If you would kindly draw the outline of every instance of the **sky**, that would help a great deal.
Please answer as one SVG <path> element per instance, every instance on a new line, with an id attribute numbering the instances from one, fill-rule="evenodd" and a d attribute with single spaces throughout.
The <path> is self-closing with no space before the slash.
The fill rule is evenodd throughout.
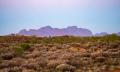
<path id="1" fill-rule="evenodd" d="M 113 33 L 120 32 L 120 0 L 0 0 L 0 35 L 6 35 L 12 33 L 18 33 L 20 30 L 25 29 L 39 29 L 40 27 L 47 26 L 51 26 L 54 28 L 64 28 L 70 26 L 77 26 L 81 28 L 83 28 L 90 29 L 93 33 L 104 32 Z"/>

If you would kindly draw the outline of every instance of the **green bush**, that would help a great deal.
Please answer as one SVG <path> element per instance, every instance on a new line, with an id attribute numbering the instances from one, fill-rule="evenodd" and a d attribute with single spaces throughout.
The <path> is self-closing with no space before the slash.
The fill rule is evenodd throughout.
<path id="1" fill-rule="evenodd" d="M 14 47 L 15 54 L 19 56 L 23 55 L 23 54 L 25 51 L 26 50 L 30 49 L 30 45 L 25 43 L 23 43 Z"/>
<path id="2" fill-rule="evenodd" d="M 25 50 L 26 50 L 30 49 L 30 45 L 25 43 L 24 43 L 20 45 L 21 48 Z"/>
<path id="3" fill-rule="evenodd" d="M 19 47 L 14 48 L 15 50 L 15 54 L 19 56 L 23 55 L 24 51 L 24 49 Z"/>

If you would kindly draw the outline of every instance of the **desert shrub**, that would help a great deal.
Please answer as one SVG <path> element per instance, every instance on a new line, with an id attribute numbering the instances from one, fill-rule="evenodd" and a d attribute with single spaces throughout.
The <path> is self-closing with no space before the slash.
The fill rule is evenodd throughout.
<path id="1" fill-rule="evenodd" d="M 8 47 L 2 47 L 4 48 L 0 48 L 0 56 L 3 52 L 3 54 L 6 53 L 11 52 L 9 51 L 13 52 L 11 51 L 13 50 Z"/>
<path id="2" fill-rule="evenodd" d="M 114 42 L 118 40 L 120 40 L 120 37 L 115 34 L 110 34 L 112 35 L 108 35 L 101 37 L 101 41 L 108 42 Z"/>
<path id="3" fill-rule="evenodd" d="M 16 66 L 17 67 L 14 67 L 10 68 L 8 72 L 22 72 L 22 69 L 21 68 Z"/>
<path id="4" fill-rule="evenodd" d="M 12 53 L 8 52 L 10 53 L 2 53 L 1 55 L 2 59 L 7 60 L 9 60 L 13 58 L 14 57 L 14 53 L 10 52 Z"/>
<path id="5" fill-rule="evenodd" d="M 82 66 L 82 60 L 81 62 L 80 58 L 71 58 L 69 62 L 67 63 L 76 67 L 78 67 Z"/>
<path id="6" fill-rule="evenodd" d="M 31 63 L 33 62 L 29 63 L 25 65 L 24 66 L 24 67 L 29 69 L 40 70 L 41 67 L 36 63 Z"/>
<path id="7" fill-rule="evenodd" d="M 91 65 L 92 64 L 92 60 L 90 58 L 84 57 L 73 57 L 73 59 L 72 57 L 68 63 L 69 64 L 78 68 L 80 67 L 87 66 Z"/>
<path id="8" fill-rule="evenodd" d="M 66 71 L 70 72 L 74 72 L 76 69 L 76 67 L 66 64 L 61 64 L 57 66 L 56 69 L 57 70 L 63 72 L 68 72 Z"/>
<path id="9" fill-rule="evenodd" d="M 110 55 L 108 52 L 108 51 L 104 52 L 101 53 L 103 57 L 109 57 Z"/>
<path id="10" fill-rule="evenodd" d="M 48 68 L 54 68 L 55 69 L 57 65 L 64 64 L 62 63 L 67 63 L 67 60 L 63 60 L 59 59 L 61 60 L 50 60 L 47 65 Z"/>
<path id="11" fill-rule="evenodd" d="M 111 52 L 111 57 L 114 58 L 120 58 L 120 52 Z"/>
<path id="12" fill-rule="evenodd" d="M 84 52 L 86 53 L 84 53 L 80 56 L 85 57 L 90 57 L 91 56 L 90 53 Z"/>
<path id="13" fill-rule="evenodd" d="M 0 56 L 2 54 L 3 50 L 4 49 L 0 48 Z"/>
<path id="14" fill-rule="evenodd" d="M 37 43 L 38 43 L 38 41 L 42 40 L 40 38 L 33 35 L 34 36 L 30 36 L 30 43 L 34 44 Z"/>
<path id="15" fill-rule="evenodd" d="M 117 66 L 115 65 L 120 65 L 120 58 L 107 58 L 107 59 L 105 63 L 110 66 L 112 65 Z"/>
<path id="16" fill-rule="evenodd" d="M 35 44 L 36 42 L 37 44 L 37 40 L 33 38 L 31 41 L 31 43 Z"/>
<path id="17" fill-rule="evenodd" d="M 13 46 L 14 51 L 17 56 L 22 56 L 25 51 L 26 50 L 30 49 L 30 45 L 25 43 L 24 43 L 17 45 Z"/>
<path id="18" fill-rule="evenodd" d="M 19 56 L 20 56 L 24 53 L 24 49 L 19 47 L 15 47 L 14 50 L 15 48 L 15 54 Z"/>
<path id="19" fill-rule="evenodd" d="M 49 63 L 47 65 L 48 68 L 54 68 L 61 63 L 62 62 L 60 62 L 53 60 L 51 61 L 49 61 Z"/>
<path id="20" fill-rule="evenodd" d="M 95 60 L 97 62 L 103 63 L 105 60 L 105 58 L 100 56 L 98 57 L 96 57 Z"/>
<path id="21" fill-rule="evenodd" d="M 25 50 L 26 50 L 30 49 L 30 45 L 25 43 L 21 44 L 20 43 L 20 47 Z"/>
<path id="22" fill-rule="evenodd" d="M 36 59 L 37 65 L 38 63 L 40 67 L 45 68 L 47 65 L 47 60 L 46 59 L 41 57 L 41 58 Z"/>
<path id="23" fill-rule="evenodd" d="M 117 68 L 113 65 L 109 66 L 109 71 L 113 71 Z"/>

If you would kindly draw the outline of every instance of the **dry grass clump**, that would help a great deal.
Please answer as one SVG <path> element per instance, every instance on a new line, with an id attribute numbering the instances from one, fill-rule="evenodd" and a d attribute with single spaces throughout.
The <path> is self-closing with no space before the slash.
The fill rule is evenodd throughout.
<path id="1" fill-rule="evenodd" d="M 68 72 L 66 71 L 70 72 L 74 72 L 76 69 L 76 67 L 66 64 L 61 64 L 59 65 L 55 68 L 59 71 L 64 72 Z"/>

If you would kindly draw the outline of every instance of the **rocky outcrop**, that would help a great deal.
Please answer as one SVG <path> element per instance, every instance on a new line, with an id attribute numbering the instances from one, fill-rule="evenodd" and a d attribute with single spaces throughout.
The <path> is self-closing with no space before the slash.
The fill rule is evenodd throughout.
<path id="1" fill-rule="evenodd" d="M 78 28 L 77 26 L 70 26 L 66 28 L 59 29 L 57 28 L 53 28 L 49 26 L 44 26 L 46 27 L 43 27 L 37 30 L 31 29 L 28 31 L 25 29 L 22 30 L 17 34 L 22 35 L 31 36 L 32 35 L 44 37 L 53 36 L 62 36 L 66 35 L 73 36 L 92 36 L 92 32 L 90 30 L 82 28 Z"/>

